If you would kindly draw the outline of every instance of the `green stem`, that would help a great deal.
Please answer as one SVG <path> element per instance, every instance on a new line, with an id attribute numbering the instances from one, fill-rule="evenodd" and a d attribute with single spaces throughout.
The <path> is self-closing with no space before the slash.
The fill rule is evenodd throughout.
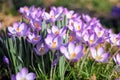
<path id="1" fill-rule="evenodd" d="M 89 49 L 88 47 L 86 54 L 86 56 L 84 57 L 80 67 L 80 70 L 82 70 L 84 64 L 86 59 L 87 59 L 89 53 Z M 80 71 L 79 70 L 79 72 L 80 72 Z"/>
<path id="2" fill-rule="evenodd" d="M 62 76 L 61 80 L 64 80 L 64 76 L 67 69 L 70 64 L 71 61 L 70 60 L 67 64 Z"/>
<path id="3" fill-rule="evenodd" d="M 42 65 L 44 73 L 45 73 L 45 68 L 44 63 L 43 54 L 42 57 Z"/>

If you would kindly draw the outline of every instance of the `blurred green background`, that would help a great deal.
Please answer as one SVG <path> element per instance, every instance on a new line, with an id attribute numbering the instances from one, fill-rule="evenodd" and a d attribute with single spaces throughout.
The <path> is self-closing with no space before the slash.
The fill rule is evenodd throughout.
<path id="1" fill-rule="evenodd" d="M 33 6 L 31 5 L 39 6 L 43 8 L 43 7 L 49 10 L 50 7 L 53 6 L 63 6 L 68 8 L 69 9 L 75 10 L 75 12 L 88 14 L 92 17 L 97 17 L 103 25 L 107 27 L 108 28 L 112 28 L 114 32 L 118 33 L 119 31 L 120 33 L 120 18 L 118 17 L 111 16 L 111 12 L 113 7 L 116 6 L 120 7 L 120 0 L 0 0 L 0 16 L 1 16 L 5 15 L 3 16 L 10 18 L 7 16 L 12 15 L 11 19 L 12 18 L 14 18 L 14 16 L 16 21 L 17 20 L 16 17 L 15 16 L 20 16 L 19 12 L 18 14 L 18 10 L 20 7 L 27 6 Z M 10 25 L 6 21 L 3 17 L 0 17 L 0 22 L 4 22 L 4 24 L 8 24 L 4 26 Z M 9 23 L 12 24 L 12 23 L 13 22 Z M 19 17 L 18 19 L 20 19 Z M 14 23 L 14 20 L 13 21 Z"/>

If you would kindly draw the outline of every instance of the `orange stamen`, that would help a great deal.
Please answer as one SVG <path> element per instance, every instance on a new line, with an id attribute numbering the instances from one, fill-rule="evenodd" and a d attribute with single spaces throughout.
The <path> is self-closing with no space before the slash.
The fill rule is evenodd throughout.
<path id="1" fill-rule="evenodd" d="M 59 35 L 59 31 L 55 31 L 56 36 L 58 33 Z"/>
<path id="2" fill-rule="evenodd" d="M 18 27 L 16 30 L 16 32 L 20 32 L 22 30 Z"/>
<path id="3" fill-rule="evenodd" d="M 100 60 L 104 57 L 100 56 L 96 56 L 95 58 L 96 60 Z"/>
<path id="4" fill-rule="evenodd" d="M 81 29 L 80 26 L 77 26 L 77 29 L 80 30 Z"/>
<path id="5" fill-rule="evenodd" d="M 52 46 L 53 49 L 57 47 L 57 43 L 55 41 L 54 43 L 53 41 Z"/>
<path id="6" fill-rule="evenodd" d="M 76 53 L 74 51 L 70 56 L 71 60 L 72 59 L 76 57 Z"/>
<path id="7" fill-rule="evenodd" d="M 34 40 L 38 40 L 38 37 L 35 37 Z"/>
<path id="8" fill-rule="evenodd" d="M 39 28 L 40 27 L 38 23 L 37 22 L 33 24 L 36 26 L 34 27 Z"/>
<path id="9" fill-rule="evenodd" d="M 73 41 L 73 37 L 71 35 L 69 38 L 69 42 L 72 42 Z"/>
<path id="10" fill-rule="evenodd" d="M 44 52 L 44 48 L 42 47 L 39 49 L 40 53 L 43 53 Z"/>

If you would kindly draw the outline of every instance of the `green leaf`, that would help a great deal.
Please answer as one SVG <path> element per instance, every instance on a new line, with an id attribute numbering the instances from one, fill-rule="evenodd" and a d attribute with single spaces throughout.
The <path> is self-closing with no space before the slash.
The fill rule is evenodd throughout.
<path id="1" fill-rule="evenodd" d="M 61 80 L 65 79 L 64 78 L 65 68 L 65 59 L 62 55 L 62 57 L 60 57 L 59 64 L 59 73 Z"/>

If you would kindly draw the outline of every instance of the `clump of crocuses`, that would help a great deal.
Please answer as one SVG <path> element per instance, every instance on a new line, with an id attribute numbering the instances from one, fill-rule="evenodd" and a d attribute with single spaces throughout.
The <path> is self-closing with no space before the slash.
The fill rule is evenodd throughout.
<path id="1" fill-rule="evenodd" d="M 33 45 L 33 50 L 36 54 L 38 56 L 43 56 L 50 53 L 49 52 L 55 53 L 54 54 L 59 51 L 59 57 L 64 56 L 66 59 L 67 60 L 71 62 L 78 62 L 87 54 L 89 54 L 88 58 L 89 57 L 93 57 L 91 58 L 98 62 L 108 63 L 109 61 L 110 55 L 111 57 L 110 50 L 105 50 L 105 44 L 108 43 L 112 45 L 110 46 L 115 46 L 119 47 L 120 45 L 120 34 L 115 34 L 109 29 L 104 28 L 101 24 L 98 19 L 94 17 L 92 18 L 88 15 L 75 13 L 73 10 L 68 10 L 67 8 L 61 7 L 51 7 L 50 12 L 47 12 L 46 10 L 39 7 L 37 8 L 34 6 L 33 6 L 29 8 L 26 5 L 25 7 L 21 7 L 19 11 L 22 15 L 24 20 L 21 22 L 15 22 L 12 27 L 8 27 L 8 31 L 9 36 L 14 37 L 24 37 L 28 42 L 29 43 Z M 35 74 L 31 73 L 28 74 L 28 70 L 25 68 L 24 68 L 19 72 L 17 73 L 16 78 L 17 80 L 22 79 L 32 80 L 35 79 Z M 120 56 L 118 53 L 115 57 L 114 55 L 114 59 L 117 65 L 120 65 Z"/>

